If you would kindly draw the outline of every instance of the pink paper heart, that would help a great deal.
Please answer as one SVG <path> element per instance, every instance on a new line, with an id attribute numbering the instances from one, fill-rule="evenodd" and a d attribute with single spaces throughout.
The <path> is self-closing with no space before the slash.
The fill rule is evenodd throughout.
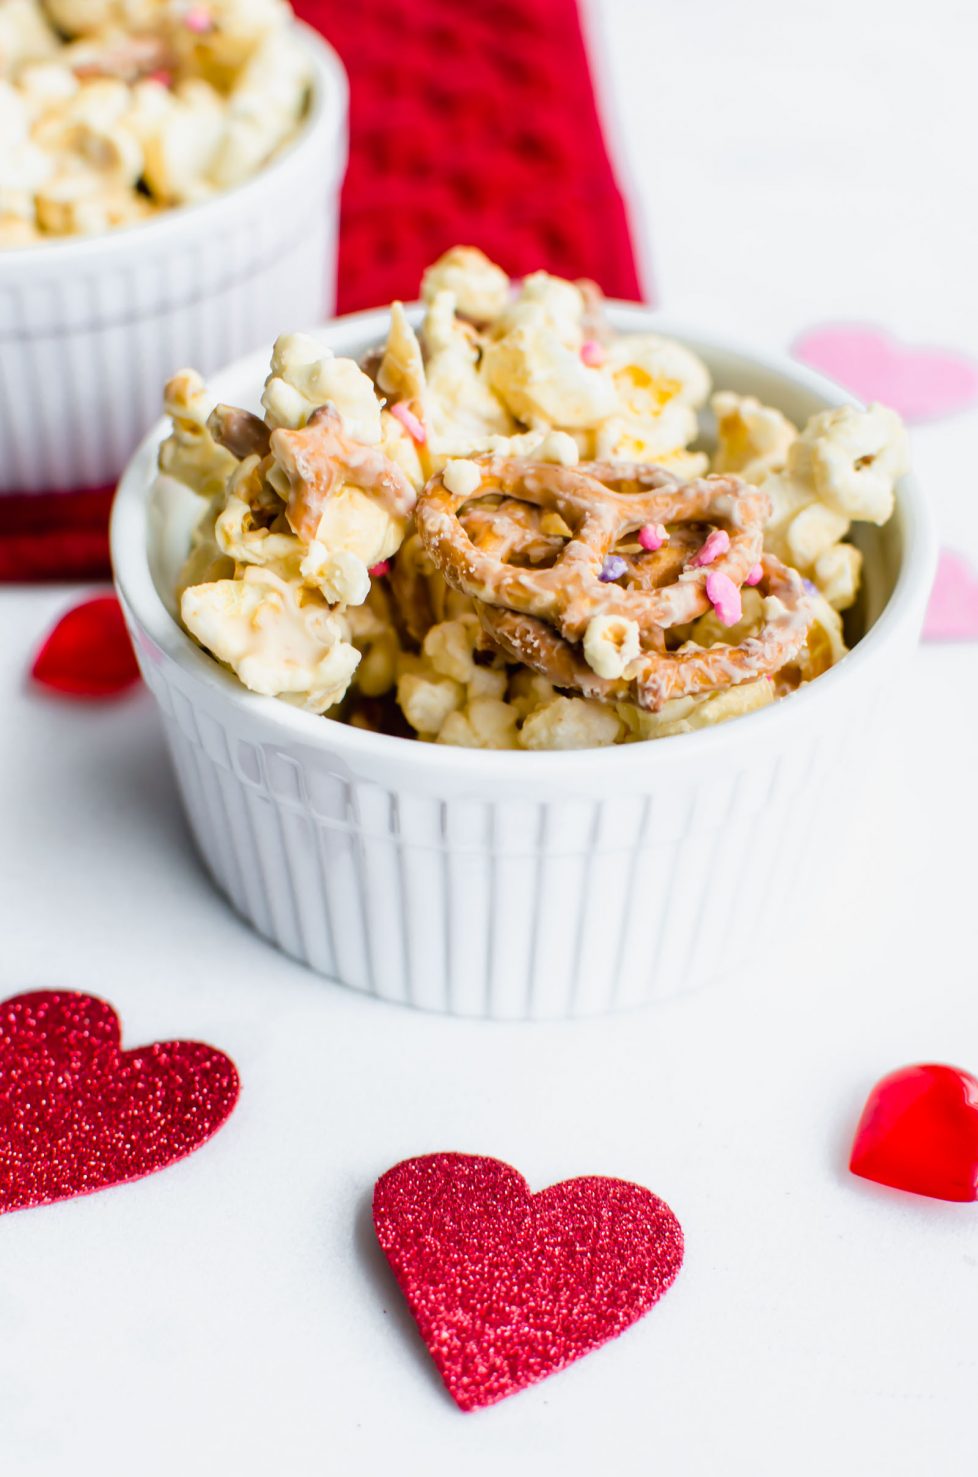
<path id="1" fill-rule="evenodd" d="M 978 404 L 978 363 L 964 354 L 934 347 L 909 345 L 868 324 L 828 325 L 807 331 L 793 345 L 794 356 L 843 384 L 865 402 L 880 401 L 898 411 L 908 421 L 918 422 L 947 416 Z"/>
<path id="2" fill-rule="evenodd" d="M 953 551 L 944 548 L 940 554 L 937 573 L 924 624 L 923 637 L 928 641 L 978 640 L 978 575 L 965 558 Z"/>

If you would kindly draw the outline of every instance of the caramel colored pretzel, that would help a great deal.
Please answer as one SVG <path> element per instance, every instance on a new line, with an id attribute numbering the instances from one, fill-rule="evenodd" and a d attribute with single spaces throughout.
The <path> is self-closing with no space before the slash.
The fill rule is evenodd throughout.
<path id="1" fill-rule="evenodd" d="M 340 415 L 330 404 L 315 410 L 304 427 L 298 429 L 280 428 L 273 431 L 270 438 L 271 454 L 288 479 L 290 491 L 287 507 L 287 518 L 294 531 L 309 542 L 314 539 L 326 501 L 341 485 L 348 484 L 368 494 L 384 507 L 391 518 L 407 518 L 415 507 L 416 493 L 405 473 L 379 449 L 354 440 L 345 433 Z"/>
<path id="2" fill-rule="evenodd" d="M 761 556 L 764 524 L 771 508 L 767 495 L 734 477 L 711 477 L 686 483 L 660 467 L 610 463 L 571 467 L 490 456 L 474 458 L 482 473 L 482 483 L 470 494 L 452 494 L 438 473 L 430 479 L 417 502 L 416 517 L 419 534 L 435 565 L 450 584 L 479 601 L 547 621 L 572 643 L 580 640 L 590 620 L 599 613 L 634 620 L 649 641 L 655 629 L 688 623 L 711 608 L 704 584 L 711 571 L 726 574 L 739 588 Z M 729 533 L 729 549 L 706 568 L 685 567 L 674 583 L 650 590 L 601 580 L 606 558 L 618 543 L 647 524 L 713 523 Z M 572 533 L 548 567 L 527 568 L 509 564 L 492 549 L 479 548 L 466 533 L 462 512 L 474 500 L 495 492 L 533 507 L 557 512 Z M 606 476 L 617 488 L 599 479 Z"/>
<path id="3" fill-rule="evenodd" d="M 548 526 L 547 519 L 557 516 L 512 498 L 507 498 L 490 507 L 485 499 L 466 508 L 460 513 L 460 521 L 472 542 L 478 549 L 492 553 L 510 565 L 520 561 L 523 565 L 538 566 L 557 558 L 570 534 L 562 520 L 558 519 L 565 531 L 561 533 Z M 629 586 L 644 589 L 659 589 L 677 579 L 693 554 L 702 546 L 708 531 L 694 526 L 677 526 L 658 550 L 644 550 L 633 542 L 616 546 L 614 552 L 624 563 Z"/>
<path id="4" fill-rule="evenodd" d="M 763 572 L 758 592 L 777 601 L 775 608 L 768 607 L 760 631 L 735 645 L 717 644 L 705 649 L 688 644 L 676 651 L 642 650 L 628 668 L 628 676 L 609 680 L 594 673 L 577 649 L 537 618 L 477 602 L 476 608 L 490 640 L 510 659 L 521 662 L 546 676 L 553 685 L 606 701 L 629 700 L 650 711 L 659 711 L 670 699 L 700 695 L 775 673 L 795 658 L 804 643 L 814 612 L 800 575 L 768 554 L 760 560 Z"/>

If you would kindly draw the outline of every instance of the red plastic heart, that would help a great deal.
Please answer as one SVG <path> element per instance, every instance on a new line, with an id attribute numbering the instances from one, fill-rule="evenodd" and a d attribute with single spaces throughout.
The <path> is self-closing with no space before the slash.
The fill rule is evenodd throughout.
<path id="1" fill-rule="evenodd" d="M 84 601 L 67 612 L 45 639 L 34 661 L 32 675 L 35 681 L 64 695 L 89 699 L 105 699 L 121 694 L 139 680 L 139 670 L 118 600 L 114 595 L 102 595 Z"/>
<path id="2" fill-rule="evenodd" d="M 872 1181 L 925 1196 L 959 1202 L 978 1200 L 978 1080 L 966 1071 L 940 1064 L 906 1066 L 884 1077 L 871 1092 L 857 1128 L 850 1161 L 851 1172 Z"/>
<path id="3" fill-rule="evenodd" d="M 16 996 L 0 1004 L 0 1212 L 35 1206 L 92 1192 L 155 1172 L 194 1151 L 222 1125 L 238 1100 L 239 1082 L 235 1066 L 223 1053 L 195 1041 L 172 1041 L 121 1052 L 119 1018 L 106 1002 L 83 993 L 47 991 Z"/>
<path id="4" fill-rule="evenodd" d="M 376 1233 L 432 1357 L 452 1397 L 464 1411 L 489 1405 L 559 1370 L 614 1337 L 648 1312 L 676 1278 L 684 1256 L 681 1225 L 666 1204 L 642 1187 L 613 1178 L 589 1177 L 564 1181 L 534 1195 L 518 1171 L 496 1159 L 441 1152 L 404 1161 L 378 1179 L 372 1204 Z"/>

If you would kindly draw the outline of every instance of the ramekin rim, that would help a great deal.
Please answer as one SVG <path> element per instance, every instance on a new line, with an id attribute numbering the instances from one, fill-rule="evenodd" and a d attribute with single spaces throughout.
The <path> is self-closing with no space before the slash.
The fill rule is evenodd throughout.
<path id="1" fill-rule="evenodd" d="M 299 130 L 291 140 L 252 176 L 207 200 L 172 207 L 146 220 L 92 235 L 57 237 L 27 245 L 0 248 L 0 286 L 6 277 L 17 279 L 43 267 L 67 271 L 89 258 L 114 258 L 131 248 L 134 255 L 145 249 L 149 241 L 166 245 L 166 237 L 179 234 L 184 227 L 205 229 L 222 212 L 233 208 L 264 188 L 270 180 L 296 163 L 297 157 L 313 146 L 321 131 L 342 138 L 348 113 L 349 83 L 342 60 L 327 39 L 297 16 L 291 24 L 300 36 L 300 44 L 310 52 L 314 65 L 312 102 Z"/>
<path id="2" fill-rule="evenodd" d="M 897 502 L 906 527 L 901 562 L 891 596 L 870 629 L 836 666 L 796 692 L 760 709 L 723 723 L 667 738 L 585 749 L 553 750 L 486 750 L 431 743 L 368 731 L 294 707 L 279 699 L 255 694 L 197 645 L 170 614 L 155 587 L 146 551 L 147 457 L 154 452 L 167 425 L 163 417 L 147 432 L 122 475 L 112 511 L 111 542 L 114 577 L 121 601 L 152 641 L 193 679 L 212 689 L 243 716 L 312 748 L 383 762 L 445 767 L 482 780 L 516 780 L 544 767 L 569 774 L 583 763 L 594 769 L 615 767 L 624 777 L 636 768 L 728 752 L 805 722 L 812 702 L 824 704 L 847 683 L 851 683 L 902 626 L 919 623 L 937 560 L 936 523 L 914 474 L 901 478 Z M 842 386 L 785 355 L 756 349 L 702 330 L 692 322 L 671 319 L 644 304 L 609 299 L 610 310 L 643 319 L 650 330 L 684 341 L 690 337 L 709 350 L 738 356 L 821 397 L 828 406 L 863 403 Z M 386 321 L 389 307 L 336 316 L 318 327 L 335 331 L 342 327 L 361 337 Z M 224 368 L 215 378 L 232 372 L 258 355 L 253 353 Z"/>

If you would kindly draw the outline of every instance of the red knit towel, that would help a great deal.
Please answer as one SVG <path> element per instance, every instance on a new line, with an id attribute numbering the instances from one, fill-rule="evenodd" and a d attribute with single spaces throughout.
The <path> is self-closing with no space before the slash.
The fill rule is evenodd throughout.
<path id="1" fill-rule="evenodd" d="M 338 301 L 341 313 L 416 295 L 423 268 L 453 243 L 477 244 L 515 276 L 543 266 L 564 276 L 594 278 L 609 295 L 638 298 L 639 286 L 623 201 L 613 177 L 597 113 L 575 0 L 297 0 L 297 13 L 329 37 L 344 61 L 351 81 L 351 158 L 342 198 Z M 0 495 L 0 581 L 102 578 L 109 572 L 106 524 L 111 492 Z"/>

